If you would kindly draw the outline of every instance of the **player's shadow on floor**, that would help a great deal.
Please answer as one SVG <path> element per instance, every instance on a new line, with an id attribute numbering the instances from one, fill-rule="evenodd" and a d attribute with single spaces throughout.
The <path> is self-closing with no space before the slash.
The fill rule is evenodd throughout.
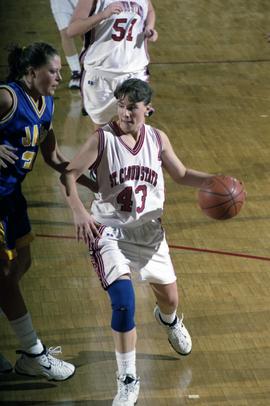
<path id="1" fill-rule="evenodd" d="M 57 386 L 57 382 L 47 381 L 43 378 L 39 377 L 33 377 L 23 376 L 19 375 L 14 372 L 8 374 L 0 375 L 0 392 L 5 391 L 21 391 L 42 390 L 46 390 L 55 388 Z M 12 404 L 12 402 L 5 401 L 4 405 L 8 404 Z M 0 403 L 1 406 L 1 400 Z M 15 405 L 16 401 L 14 404 Z"/>
<path id="2" fill-rule="evenodd" d="M 99 362 L 110 361 L 115 361 L 115 352 L 91 351 L 81 351 L 76 358 L 69 359 L 69 362 L 73 363 L 77 368 L 79 368 L 85 365 Z M 137 353 L 136 356 L 137 360 L 143 359 L 144 360 L 150 360 L 161 361 L 159 360 L 168 361 L 178 361 L 179 357 L 175 356 L 171 356 L 158 354 L 153 354 Z"/>
<path id="3" fill-rule="evenodd" d="M 43 390 L 53 389 L 58 386 L 62 382 L 46 381 L 45 378 L 37 377 L 30 377 L 16 374 L 14 371 L 13 373 L 5 374 L 0 375 L 0 391 L 20 391 Z M 95 364 L 98 362 L 111 361 L 115 361 L 115 352 L 91 351 L 80 351 L 78 356 L 70 359 L 68 361 L 74 364 L 77 369 L 87 365 Z M 174 361 L 179 360 L 177 357 L 157 354 L 151 354 L 137 353 L 137 359 Z M 105 405 L 109 404 L 102 400 L 89 400 L 83 405 Z M 74 402 L 67 403 L 67 406 L 71 406 Z M 4 404 L 12 405 L 12 403 L 6 403 Z M 19 403 L 23 406 L 23 401 Z M 75 402 L 76 406 L 80 403 Z M 18 404 L 18 402 L 13 404 Z"/>

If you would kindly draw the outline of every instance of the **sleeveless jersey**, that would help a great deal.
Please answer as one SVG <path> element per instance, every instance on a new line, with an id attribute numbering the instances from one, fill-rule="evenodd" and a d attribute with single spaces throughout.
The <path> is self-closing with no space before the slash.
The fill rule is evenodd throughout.
<path id="1" fill-rule="evenodd" d="M 143 32 L 148 11 L 148 1 L 144 0 L 128 1 L 121 1 L 124 11 L 119 14 L 114 14 L 107 19 L 103 20 L 95 27 L 85 34 L 84 46 L 84 50 L 81 55 L 81 60 L 84 64 L 85 70 L 92 69 L 97 69 L 113 73 L 135 73 L 144 69 L 149 64 L 149 59 L 145 44 Z M 97 0 L 95 9 L 92 16 L 103 10 L 116 0 Z"/>
<path id="2" fill-rule="evenodd" d="M 42 96 L 40 105 L 38 106 L 34 99 L 25 92 L 19 83 L 13 82 L 1 86 L 0 87 L 8 90 L 12 96 L 13 100 L 13 104 L 11 109 L 5 117 L 0 120 L 0 144 L 10 145 L 18 149 L 14 152 L 19 158 L 15 164 L 7 163 L 7 168 L 1 168 L 0 175 L 0 196 L 4 196 L 12 193 L 18 184 L 22 182 L 27 173 L 32 170 L 35 161 L 39 146 L 46 136 L 51 124 L 54 106 L 53 99 L 51 96 Z"/>
<path id="3" fill-rule="evenodd" d="M 97 179 L 99 186 L 99 193 L 96 194 L 96 199 L 93 201 L 91 211 L 98 222 L 107 226 L 124 227 L 134 227 L 145 223 L 160 217 L 163 211 L 164 197 L 164 181 L 162 168 L 161 153 L 162 148 L 160 136 L 157 130 L 147 124 L 141 127 L 140 135 L 133 149 L 126 145 L 120 136 L 120 130 L 115 121 L 111 122 L 99 129 L 99 151 L 97 159 L 90 169 L 96 171 Z"/>

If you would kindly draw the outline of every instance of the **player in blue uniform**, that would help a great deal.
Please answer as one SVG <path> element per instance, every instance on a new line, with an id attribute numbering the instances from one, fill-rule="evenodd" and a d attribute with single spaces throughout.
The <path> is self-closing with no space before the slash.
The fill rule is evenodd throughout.
<path id="1" fill-rule="evenodd" d="M 61 173 L 69 162 L 59 150 L 52 126 L 52 119 L 54 106 L 53 95 L 61 79 L 60 71 L 61 63 L 58 53 L 51 45 L 44 43 L 35 43 L 23 48 L 16 46 L 11 49 L 8 59 L 9 69 L 9 74 L 5 83 L 0 85 L 0 307 L 5 314 L 21 345 L 20 357 L 17 361 L 15 367 L 16 372 L 29 375 L 43 375 L 49 379 L 60 380 L 65 380 L 74 374 L 75 369 L 74 365 L 55 358 L 52 354 L 52 350 L 47 350 L 34 329 L 19 286 L 20 277 L 29 269 L 31 262 L 30 243 L 32 239 L 31 228 L 27 212 L 27 204 L 21 190 L 21 185 L 28 172 L 32 170 L 39 147 L 46 163 L 53 168 Z M 0 355 L 0 372 L 7 372 L 13 367 Z M 87 180 L 84 176 L 80 182 L 88 187 Z"/>

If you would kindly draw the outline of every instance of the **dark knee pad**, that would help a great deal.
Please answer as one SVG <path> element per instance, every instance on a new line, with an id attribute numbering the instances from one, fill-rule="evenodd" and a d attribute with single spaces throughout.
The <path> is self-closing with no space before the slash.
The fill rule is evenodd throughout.
<path id="1" fill-rule="evenodd" d="M 121 279 L 116 281 L 109 286 L 108 291 L 111 300 L 112 310 L 112 318 L 111 325 L 112 329 L 118 332 L 127 332 L 131 330 L 135 327 L 134 317 L 135 313 L 135 298 L 134 291 L 132 283 L 129 279 Z"/>

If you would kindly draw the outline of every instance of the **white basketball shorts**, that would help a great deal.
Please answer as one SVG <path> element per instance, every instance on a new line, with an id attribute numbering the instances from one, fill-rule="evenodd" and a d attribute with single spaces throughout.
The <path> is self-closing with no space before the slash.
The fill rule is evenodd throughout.
<path id="1" fill-rule="evenodd" d="M 78 2 L 78 0 L 50 0 L 51 9 L 56 23 L 59 30 L 60 31 L 67 28 L 71 19 L 72 16 L 75 8 Z"/>
<path id="2" fill-rule="evenodd" d="M 88 70 L 83 72 L 82 79 L 82 94 L 84 107 L 90 117 L 95 124 L 102 125 L 108 122 L 117 115 L 117 101 L 114 96 L 114 92 L 117 86 L 126 80 L 132 78 L 136 78 L 147 81 L 149 76 L 144 68 L 143 70 L 136 73 L 122 74 L 102 72 L 95 70 Z"/>
<path id="3" fill-rule="evenodd" d="M 169 248 L 167 244 L 164 231 L 159 220 L 154 220 L 134 228 L 117 228 L 105 226 L 100 227 L 101 238 L 97 238 L 92 245 L 90 253 L 93 265 L 104 289 L 106 289 L 116 280 L 124 274 L 136 273 L 141 281 L 146 281 L 150 283 L 165 284 L 173 283 L 176 279 L 176 277 L 169 253 Z"/>

